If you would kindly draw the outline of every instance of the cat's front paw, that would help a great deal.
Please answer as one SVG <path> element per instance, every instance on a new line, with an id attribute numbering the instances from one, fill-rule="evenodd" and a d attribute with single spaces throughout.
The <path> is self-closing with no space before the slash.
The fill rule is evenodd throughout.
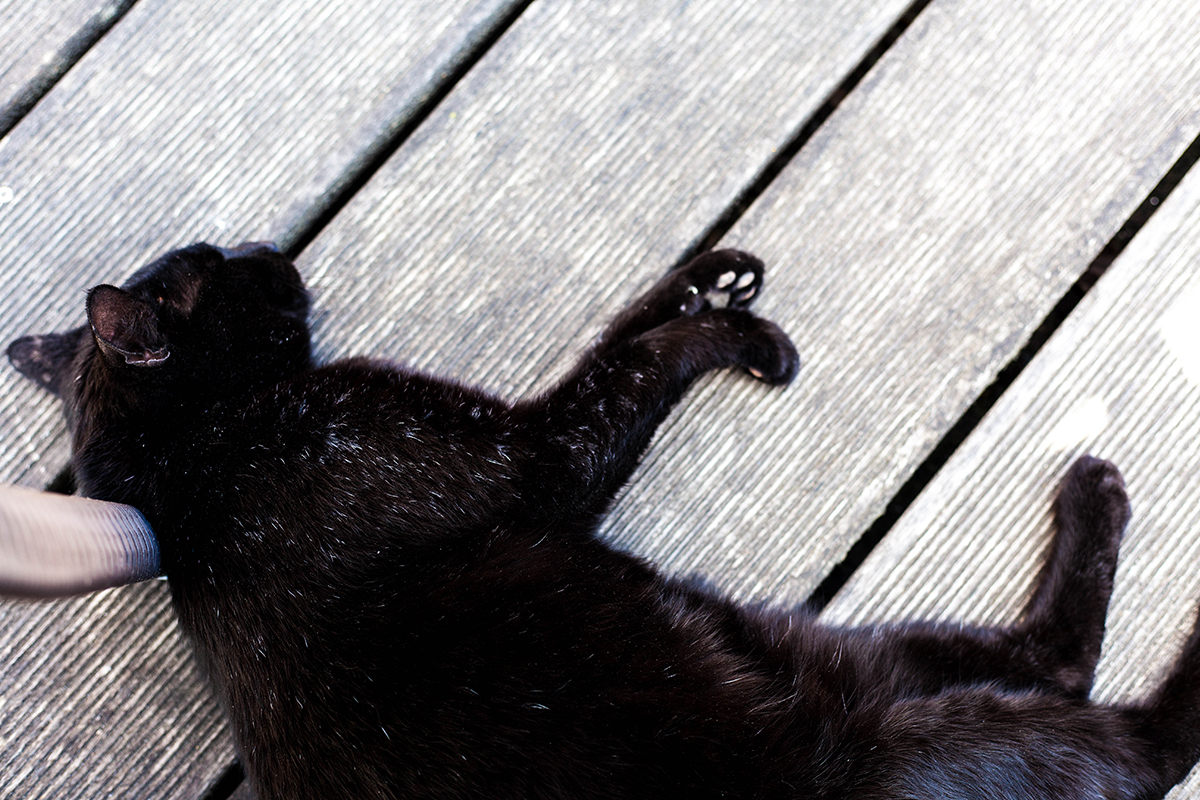
<path id="1" fill-rule="evenodd" d="M 672 301 L 678 305 L 679 314 L 692 315 L 717 307 L 745 308 L 756 298 L 762 286 L 764 263 L 753 255 L 737 250 L 727 249 L 704 253 L 669 274 L 668 279 Z"/>
<path id="2" fill-rule="evenodd" d="M 754 377 L 772 385 L 785 385 L 791 382 L 797 374 L 800 366 L 800 360 L 797 350 L 785 332 L 772 322 L 758 318 L 763 325 L 760 335 L 767 345 L 761 354 L 761 360 L 757 363 L 748 363 L 746 369 Z"/>
<path id="3" fill-rule="evenodd" d="M 716 317 L 729 318 L 741 344 L 736 362 L 754 377 L 771 385 L 786 385 L 794 379 L 800 367 L 800 359 L 797 351 L 789 336 L 773 322 L 756 316 L 747 311 L 738 309 L 713 310 L 712 316 L 697 319 L 710 319 Z"/>

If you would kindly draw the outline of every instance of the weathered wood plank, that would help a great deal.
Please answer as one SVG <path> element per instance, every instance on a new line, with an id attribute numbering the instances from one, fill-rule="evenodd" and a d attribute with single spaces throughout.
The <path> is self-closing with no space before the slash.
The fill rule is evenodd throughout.
<path id="1" fill-rule="evenodd" d="M 294 238 L 361 161 L 370 157 L 513 6 L 504 0 L 459 0 L 434 3 L 357 0 L 332 6 L 318 2 L 237 2 L 147 3 L 136 6 L 0 144 L 0 186 L 7 187 L 0 209 L 0 336 L 5 343 L 21 333 L 64 327 L 82 322 L 81 289 L 120 277 L 160 250 L 196 239 Z M 0 602 L 0 795 L 28 797 L 194 797 L 228 763 L 232 750 L 221 716 L 199 679 L 170 617 L 164 584 L 150 584 L 73 601 L 37 604 Z M 0 479 L 39 485 L 64 462 L 62 427 L 55 404 L 20 381 L 12 370 L 0 370 Z"/>
<path id="2" fill-rule="evenodd" d="M 830 605 L 825 616 L 836 622 L 908 618 L 965 619 L 987 623 L 1012 622 L 1026 597 L 1049 538 L 1049 500 L 1068 463 L 1087 451 L 1114 461 L 1123 469 L 1135 512 L 1123 543 L 1095 696 L 1108 701 L 1128 701 L 1150 692 L 1191 627 L 1200 595 L 1200 381 L 1200 205 L 1200 172 L 1194 168 L 977 428 Z M 1200 794 L 1199 772 L 1173 798 Z"/>
<path id="3" fill-rule="evenodd" d="M 394 3 L 365 0 L 336 8 L 311 0 L 300 4 L 230 3 L 230 7 L 173 3 L 136 8 L 0 145 L 0 174 L 13 199 L 0 206 L 0 257 L 6 281 L 0 296 L 0 333 L 6 340 L 33 327 L 75 324 L 80 318 L 79 295 L 62 287 L 90 285 L 130 270 L 156 252 L 193 239 L 271 238 L 287 245 L 322 208 L 326 198 L 346 181 L 356 166 L 386 143 L 469 47 L 486 34 L 512 3 L 508 0 L 460 0 L 454 3 Z M 43 452 L 44 420 L 29 427 L 29 406 L 52 407 L 10 372 L 4 372 L 0 421 L 4 430 L 27 429 L 26 439 L 0 453 L 0 474 L 17 475 Z M 49 474 L 41 469 L 27 478 L 36 484 Z"/>
<path id="4" fill-rule="evenodd" d="M 0 136 L 7 132 L 71 65 L 133 4 L 134 0 L 62 0 L 52 3 L 24 0 L 9 0 L 0 5 L 0 42 L 4 42 L 4 51 L 0 59 Z"/>
<path id="5" fill-rule="evenodd" d="M 746 596 L 800 600 L 812 591 L 999 370 L 1199 131 L 1200 68 L 1185 30 L 1200 22 L 1200 10 L 1177 2 L 984 3 L 952 0 L 933 2 L 723 243 L 755 251 L 776 267 L 759 309 L 791 331 L 806 362 L 797 387 L 759 405 L 743 385 L 713 387 L 694 396 L 706 418 L 680 414 L 646 475 L 653 481 L 621 508 L 612 530 L 617 537 L 679 568 L 700 569 Z M 687 457 L 712 420 L 740 427 L 710 438 L 703 461 Z"/>
<path id="6" fill-rule="evenodd" d="M 534 5 L 299 260 L 323 299 L 317 320 L 324 354 L 366 349 L 448 374 L 478 380 L 507 395 L 542 384 L 636 288 L 659 274 L 724 210 L 897 17 L 905 4 L 891 0 L 796 3 L 562 0 Z"/>
<path id="7" fill-rule="evenodd" d="M 618 8 L 594 3 L 581 21 L 577 6 L 546 7 L 559 39 L 526 71 L 547 72 L 566 90 L 586 85 L 610 66 L 619 67 L 621 76 L 634 80 L 641 71 L 654 67 L 635 87 L 611 101 L 601 93 L 603 119 L 592 132 L 597 146 L 591 156 L 593 168 L 624 170 L 626 190 L 642 192 L 640 172 L 650 168 L 647 157 L 673 134 L 686 133 L 700 139 L 704 146 L 677 150 L 670 161 L 654 168 L 659 179 L 645 190 L 657 194 L 658 209 L 675 204 L 670 175 L 684 169 L 689 159 L 703 153 L 707 158 L 708 175 L 698 175 L 703 191 L 681 190 L 695 205 L 687 210 L 692 223 L 679 228 L 683 236 L 693 236 L 747 182 L 887 25 L 903 5 L 895 0 L 871 3 L 845 4 L 837 13 L 818 9 L 802 15 L 780 2 L 770 9 L 773 16 L 747 18 L 750 3 L 722 11 L 717 4 L 687 13 L 687 4 L 659 4 L 649 16 L 655 24 L 651 30 L 638 29 L 648 16 L 630 3 Z M 190 153 L 174 170 L 160 166 L 158 174 L 111 199 L 111 212 L 126 229 L 115 235 L 93 230 L 99 210 L 92 211 L 92 219 L 73 219 L 67 231 L 49 236 L 54 248 L 79 250 L 99 263 L 59 267 L 50 280 L 78 286 L 111 277 L 112 264 L 144 247 L 146 256 L 173 240 L 200 235 L 228 239 L 286 234 L 291 223 L 287 207 L 251 185 L 249 200 L 241 196 L 245 190 L 228 177 L 197 175 L 203 162 Z M 27 393 L 13 401 L 12 416 L 34 421 L 22 427 L 10 420 L 3 428 L 22 432 L 11 473 L 28 467 L 35 454 L 44 451 L 53 408 Z M 41 327 L 52 327 L 78 319 L 78 294 L 55 288 L 39 290 L 32 284 L 14 293 L 13 307 L 30 316 L 28 293 L 33 293 Z M 754 47 L 782 61 L 791 72 L 785 87 L 775 93 L 790 97 L 759 97 L 754 105 L 739 104 L 742 96 L 755 98 L 776 79 L 770 59 L 757 61 L 751 79 L 730 80 L 754 54 Z M 114 134 L 122 144 L 114 149 L 148 153 L 139 170 L 154 166 L 163 142 L 171 143 L 172 131 L 157 133 L 159 144 L 139 142 L 135 134 L 121 130 Z M 610 124 L 627 135 L 650 134 L 664 110 L 663 97 L 672 101 L 672 126 L 644 150 L 635 142 L 615 143 Z M 128 212 L 122 206 L 140 191 L 153 190 L 165 178 L 185 183 L 168 191 L 169 214 L 139 200 Z M 705 129 L 686 124 L 697 107 L 728 118 Z M 561 73 L 554 68 L 573 58 L 572 48 L 581 40 L 591 57 Z M 87 149 L 90 138 L 80 132 L 58 149 Z M 68 687 L 37 701 L 49 709 L 71 691 Z M 699 69 L 714 51 L 723 54 L 716 71 Z M 537 159 L 545 142 L 529 141 L 527 159 Z M 262 203 L 264 215 L 257 228 L 247 209 Z M 775 35 L 771 27 L 786 19 L 792 26 L 788 35 Z M 41 255 L 25 255 L 25 262 L 51 264 L 45 247 Z M 351 283 L 344 305 L 331 307 L 354 309 L 356 288 Z M 140 173 L 123 169 L 113 184 L 118 187 Z M 534 24 L 525 42 L 547 35 L 544 25 Z M 641 128 L 616 124 L 630 112 L 635 113 Z M 54 211 L 55 192 L 43 192 L 38 201 Z M 19 661 L 24 653 L 20 644 L 8 646 L 9 660 Z M 491 85 L 501 105 L 508 88 L 503 81 Z M 107 788 L 103 772 L 91 775 L 91 786 Z M 324 300 L 336 298 L 335 287 L 319 286 Z M 64 659 L 78 650 L 79 644 L 68 641 L 63 647 Z M 691 84 L 686 71 L 705 75 L 706 83 Z M 559 180 L 553 172 L 543 171 L 540 178 L 550 186 Z M 174 657 L 150 651 L 146 658 L 171 662 Z M 422 187 L 435 197 L 448 190 L 444 186 Z M 146 738 L 135 730 L 125 732 L 131 743 Z M 557 97 L 543 94 L 540 102 L 552 107 Z M 545 205 L 551 216 L 561 195 Z M 180 68 L 164 66 L 162 75 L 174 75 Z M 460 287 L 471 279 L 462 274 L 453 285 Z M 221 96 L 238 97 L 236 90 L 224 89 Z M 41 224 L 54 220 L 52 214 L 42 213 Z M 703 26 L 691 26 L 696 15 L 706 22 Z M 230 220 L 230 230 L 223 229 L 217 220 Z M 97 255 L 110 249 L 114 254 L 101 260 Z M 40 481 L 46 471 L 27 473 Z M 561 41 L 570 28 L 575 40 Z M 76 724 L 69 720 L 55 725 L 68 728 Z M 222 169 L 221 175 L 235 175 L 237 170 Z M 139 85 L 140 92 L 151 92 L 154 87 Z M 388 315 L 395 318 L 399 309 L 389 308 Z M 14 696 L 13 708 L 19 708 L 20 696 Z M 727 44 L 714 46 L 727 33 Z M 746 40 L 734 34 L 753 32 Z M 206 79 L 188 80 L 190 87 Z M 522 262 L 510 259 L 508 269 Z M 628 160 L 631 147 L 637 160 Z M 9 247 L 18 247 L 15 235 Z M 86 721 L 86 712 L 74 717 Z M 70 106 L 63 100 L 64 116 Z"/>
<path id="8" fill-rule="evenodd" d="M 687 246 L 837 79 L 846 42 L 867 44 L 888 15 L 844 5 L 802 11 L 780 4 L 665 7 L 609 5 L 611 20 L 594 6 L 540 4 L 395 159 L 387 172 L 305 258 L 304 268 L 319 287 L 323 351 L 398 355 L 511 393 L 546 383 L 614 308 Z M 862 337 L 828 324 L 823 338 L 809 338 L 801 322 L 824 307 L 849 309 L 855 279 L 859 292 L 879 277 L 880 243 L 888 255 L 927 245 L 944 266 L 954 237 L 971 238 L 950 224 L 1001 200 L 988 185 L 1014 181 L 1020 202 L 1055 203 L 1057 195 L 1029 193 L 1046 175 L 1021 166 L 1041 148 L 1093 179 L 1108 169 L 1069 160 L 1082 141 L 1062 120 L 1046 126 L 1032 149 L 1021 148 L 1028 128 L 998 129 L 1003 146 L 972 159 L 970 141 L 943 160 L 933 151 L 954 116 L 908 117 L 931 104 L 905 95 L 925 83 L 954 98 L 936 61 L 943 50 L 967 58 L 952 42 L 977 18 L 988 13 L 936 5 L 905 46 L 908 60 L 888 61 L 823 136 L 813 142 L 781 187 L 734 236 L 776 262 L 763 306 L 796 333 L 809 363 L 800 388 L 776 394 L 742 382 L 713 381 L 688 404 L 707 430 L 677 422 L 663 436 L 639 486 L 623 504 L 612 534 L 680 569 L 698 565 L 747 594 L 757 592 L 748 575 L 764 575 L 763 591 L 780 587 L 791 564 L 737 563 L 768 520 L 783 548 L 800 522 L 821 515 L 826 490 L 846 505 L 865 490 L 885 499 L 910 460 L 879 470 L 880 452 L 895 451 L 906 406 L 886 417 L 878 450 L 862 450 L 873 471 L 807 457 L 789 437 L 821 416 L 813 402 L 843 402 L 835 364 L 842 363 L 859 393 L 878 364 L 865 357 L 883 334 Z M 1126 125 L 1094 144 L 1101 160 L 1127 146 L 1128 170 L 1094 183 L 1101 206 L 1115 197 L 1114 220 L 1146 186 L 1129 172 L 1155 174 L 1179 147 L 1161 137 L 1141 149 Z M 1097 215 L 1078 184 L 1065 193 L 1076 200 L 1051 245 L 1080 247 L 1061 269 L 1070 272 L 1103 238 L 1104 226 L 1089 227 Z M 1159 63 L 1144 87 L 1178 83 L 1184 87 L 1142 99 L 1150 116 L 1179 123 L 1178 96 L 1195 76 L 1175 74 Z M 983 105 L 1005 100 L 993 83 L 1033 84 L 1025 98 L 1044 98 L 1053 85 L 967 63 Z M 1096 79 L 1052 39 L 1050 52 L 1008 53 L 1010 70 L 1027 58 L 1062 71 L 1061 81 Z M 1054 291 L 1054 285 L 1020 301 L 1015 324 L 977 337 L 990 348 L 1018 338 Z M 892 170 L 873 149 L 898 118 L 912 126 Z M 896 367 L 880 376 L 881 396 L 940 392 L 938 380 L 903 386 Z M 660 469 L 687 474 L 703 447 L 707 469 L 676 503 L 662 495 L 679 490 Z M 796 473 L 817 466 L 842 489 L 805 484 L 803 498 L 792 494 Z M 701 531 L 707 551 L 734 549 L 706 562 L 705 550 L 671 553 L 671 540 Z M 977 163 L 994 174 L 962 177 L 951 204 L 934 204 L 936 191 Z M 986 359 L 958 378 L 969 385 L 953 396 L 972 395 L 998 362 Z M 1025 231 L 1010 210 L 1001 215 L 1015 248 L 1042 231 Z M 207 211 L 192 209 L 179 216 L 198 235 L 212 235 Z M 943 164 L 923 192 L 903 179 Z M 918 235 L 874 235 L 881 227 L 911 225 Z M 844 39 L 824 38 L 831 20 L 848 22 Z M 118 256 L 162 245 L 135 239 Z M 867 166 L 902 190 L 873 185 Z M 939 329 L 950 340 L 962 334 L 962 320 Z M 910 214 L 902 205 L 914 199 L 934 206 Z M 951 400 L 930 417 L 951 417 L 958 406 Z M 863 418 L 865 438 L 879 434 L 878 424 Z M 833 190 L 849 190 L 840 209 L 830 200 Z M 799 399 L 808 404 L 792 418 L 782 413 Z M 109 279 L 111 266 L 96 265 L 89 275 Z M 77 294 L 67 310 L 49 312 L 76 319 Z M 904 300 L 940 297 L 938 286 Z M 797 256 L 833 256 L 796 267 Z M 756 464 L 757 453 L 792 462 Z M 1110 24 L 1116 12 L 1103 6 L 1095 13 Z M 967 21 L 956 31 L 947 16 L 961 13 Z M 86 228 L 59 239 L 75 246 Z M 842 449 L 850 451 L 861 439 L 842 436 Z M 843 433 L 858 421 L 848 417 L 835 423 Z M 773 445 L 779 427 L 787 429 L 783 448 Z M 170 222 L 155 216 L 139 232 Z M 402 273 L 372 273 L 400 262 Z M 1119 117 L 1107 95 L 1099 105 Z M 790 498 L 781 511 L 772 495 Z M 865 475 L 882 475 L 878 490 Z M 911 268 L 894 276 L 922 277 Z M 120 250 L 122 236 L 104 244 Z M 943 362 L 925 371 L 940 376 Z"/>
<path id="9" fill-rule="evenodd" d="M 318 291 L 317 333 L 320 352 L 327 356 L 360 352 L 396 358 L 512 396 L 547 386 L 616 310 L 683 253 L 784 144 L 849 68 L 902 10 L 900 4 L 755 2 L 577 2 L 534 5 L 301 257 L 301 269 Z M 741 381 L 735 405 L 700 414 L 709 433 L 697 433 L 683 456 L 689 462 L 725 437 L 750 450 L 775 435 L 758 424 L 796 398 Z M 638 488 L 617 519 L 641 506 L 644 517 L 659 517 L 638 541 L 627 525 L 616 530 L 622 541 L 648 554 L 663 556 L 670 537 L 687 535 L 663 526 L 710 515 L 691 492 L 672 508 L 652 482 Z M 730 492 L 764 480 L 770 470 L 761 465 L 730 481 Z M 654 461 L 668 472 L 682 467 L 661 456 Z M 776 263 L 766 291 L 773 293 L 782 265 Z M 685 570 L 687 562 L 667 559 L 670 567 Z"/>

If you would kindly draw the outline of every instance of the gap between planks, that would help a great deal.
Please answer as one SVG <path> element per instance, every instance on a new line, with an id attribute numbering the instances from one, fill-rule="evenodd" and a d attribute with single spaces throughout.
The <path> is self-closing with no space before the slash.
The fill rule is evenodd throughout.
<path id="1" fill-rule="evenodd" d="M 806 605 L 816 611 L 823 610 L 863 563 L 986 415 L 1078 305 L 1128 244 L 1146 224 L 1187 173 L 1200 159 L 1200 136 L 1193 141 L 1055 306 L 1017 354 L 998 374 L 994 380 L 965 411 L 888 503 L 884 511 L 864 532 L 849 550 L 845 558 L 835 566 L 808 598 Z"/>

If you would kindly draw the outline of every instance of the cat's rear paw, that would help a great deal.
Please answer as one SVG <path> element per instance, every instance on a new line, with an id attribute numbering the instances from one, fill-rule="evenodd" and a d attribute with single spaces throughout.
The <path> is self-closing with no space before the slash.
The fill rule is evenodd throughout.
<path id="1" fill-rule="evenodd" d="M 1110 496 L 1123 502 L 1127 502 L 1124 479 L 1116 466 L 1111 462 L 1088 455 L 1084 455 L 1077 459 L 1069 469 L 1064 481 L 1063 489 L 1072 488 L 1079 491 Z"/>
<path id="2" fill-rule="evenodd" d="M 668 279 L 678 302 L 680 314 L 693 315 L 715 307 L 745 308 L 756 298 L 762 286 L 764 264 L 757 257 L 741 251 L 729 249 L 704 253 L 670 273 Z"/>
<path id="3" fill-rule="evenodd" d="M 1075 460 L 1061 484 L 1055 503 L 1055 513 L 1060 526 L 1080 522 L 1087 518 L 1095 522 L 1098 515 L 1118 529 L 1123 529 L 1130 516 L 1130 506 L 1123 478 L 1116 466 L 1108 461 L 1086 455 Z"/>

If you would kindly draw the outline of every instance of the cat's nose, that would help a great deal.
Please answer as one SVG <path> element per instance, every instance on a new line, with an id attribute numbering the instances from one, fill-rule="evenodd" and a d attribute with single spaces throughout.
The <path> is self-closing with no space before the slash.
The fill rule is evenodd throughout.
<path id="1" fill-rule="evenodd" d="M 278 247 L 274 242 L 266 241 L 258 242 L 246 242 L 238 245 L 232 248 L 216 248 L 223 256 L 227 260 L 232 258 L 265 254 L 269 253 L 278 254 L 280 251 Z"/>

